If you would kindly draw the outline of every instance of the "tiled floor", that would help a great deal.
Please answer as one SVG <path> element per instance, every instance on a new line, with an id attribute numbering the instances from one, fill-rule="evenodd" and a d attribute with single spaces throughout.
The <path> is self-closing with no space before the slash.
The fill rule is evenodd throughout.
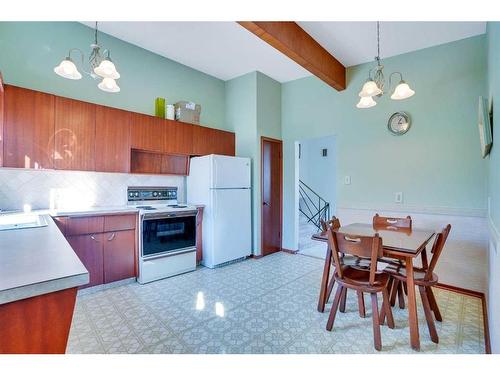
<path id="1" fill-rule="evenodd" d="M 68 344 L 68 353 L 374 353 L 370 311 L 367 302 L 368 318 L 362 319 L 358 316 L 356 298 L 349 296 L 346 314 L 339 313 L 332 333 L 325 330 L 329 308 L 322 314 L 316 311 L 317 300 L 323 262 L 319 259 L 300 255 L 278 253 L 258 260 L 249 260 L 213 270 L 202 268 L 194 272 L 144 285 L 134 283 L 79 296 Z M 484 339 L 481 300 L 438 289 L 436 294 L 444 319 L 443 323 L 436 323 L 441 344 L 437 345 L 430 341 L 422 310 L 419 311 L 422 353 L 484 353 Z M 409 335 L 406 310 L 394 308 L 396 329 L 392 330 L 382 326 L 383 353 L 416 353 L 409 348 Z"/>

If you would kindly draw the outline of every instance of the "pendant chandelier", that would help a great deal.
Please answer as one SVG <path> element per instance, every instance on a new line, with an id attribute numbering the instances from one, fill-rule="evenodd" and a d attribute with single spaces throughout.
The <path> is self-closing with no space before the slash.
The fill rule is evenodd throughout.
<path id="1" fill-rule="evenodd" d="M 96 80 L 102 80 L 97 86 L 100 89 L 106 92 L 116 93 L 120 91 L 120 88 L 115 81 L 121 77 L 110 57 L 110 51 L 107 49 L 103 50 L 101 55 L 101 47 L 99 46 L 97 37 L 98 35 L 97 21 L 95 24 L 95 33 L 94 43 L 90 44 L 91 52 L 88 61 L 89 69 L 85 69 L 84 62 L 84 54 L 80 49 L 76 48 L 70 49 L 67 56 L 58 66 L 54 68 L 54 72 L 60 76 L 67 79 L 78 80 L 82 78 L 81 74 L 78 70 L 72 58 L 72 53 L 79 53 L 81 58 L 81 68 L 84 73 Z"/>
<path id="2" fill-rule="evenodd" d="M 375 96 L 380 97 L 384 95 L 385 79 L 383 70 L 384 68 L 380 61 L 380 24 L 377 20 L 377 55 L 375 59 L 378 65 L 368 72 L 368 80 L 365 82 L 359 95 L 360 99 L 356 106 L 358 108 L 369 108 L 374 106 L 378 103 L 374 99 Z M 392 72 L 389 77 L 389 91 L 391 87 L 391 82 L 393 75 L 399 75 L 400 80 L 391 96 L 391 99 L 396 100 L 401 100 L 406 99 L 414 95 L 415 93 L 403 79 L 401 72 Z"/>

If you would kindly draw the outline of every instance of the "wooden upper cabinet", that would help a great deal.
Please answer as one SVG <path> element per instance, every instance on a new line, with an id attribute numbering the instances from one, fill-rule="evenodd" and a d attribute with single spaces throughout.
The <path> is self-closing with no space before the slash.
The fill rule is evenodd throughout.
<path id="1" fill-rule="evenodd" d="M 151 151 L 162 152 L 164 147 L 164 120 L 156 117 L 135 113 L 132 114 L 131 131 L 131 148 Z"/>
<path id="2" fill-rule="evenodd" d="M 164 143 L 162 151 L 166 153 L 185 155 L 191 155 L 193 148 L 193 133 L 194 125 L 186 123 L 170 120 L 163 120 L 164 130 L 163 128 L 164 136 L 163 141 Z"/>
<path id="3" fill-rule="evenodd" d="M 95 163 L 95 170 L 103 172 L 130 172 L 130 146 L 131 142 L 130 138 L 131 116 L 131 112 L 103 106 L 96 106 L 95 147 L 95 152 L 96 156 Z"/>
<path id="4" fill-rule="evenodd" d="M 93 104 L 71 99 L 60 97 L 56 97 L 55 104 L 55 142 L 54 163 L 56 169 L 80 170 L 95 171 L 95 135 L 96 106 Z"/>
<path id="5" fill-rule="evenodd" d="M 54 167 L 53 155 L 54 149 L 54 115 L 55 97 L 49 94 L 8 85 L 5 88 L 4 139 L 4 167 L 10 167 L 44 169 Z"/>
<path id="6" fill-rule="evenodd" d="M 195 126 L 193 129 L 193 155 L 199 155 L 216 154 L 234 156 L 235 154 L 235 133 L 199 126 Z"/>

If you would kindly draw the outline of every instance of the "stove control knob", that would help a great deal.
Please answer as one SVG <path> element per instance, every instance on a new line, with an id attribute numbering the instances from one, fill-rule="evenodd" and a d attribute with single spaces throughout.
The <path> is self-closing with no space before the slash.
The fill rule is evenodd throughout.
<path id="1" fill-rule="evenodd" d="M 158 192 L 154 191 L 153 193 L 153 197 L 157 197 L 158 196 Z"/>
<path id="2" fill-rule="evenodd" d="M 135 197 L 139 197 L 139 192 L 136 192 L 134 193 Z"/>

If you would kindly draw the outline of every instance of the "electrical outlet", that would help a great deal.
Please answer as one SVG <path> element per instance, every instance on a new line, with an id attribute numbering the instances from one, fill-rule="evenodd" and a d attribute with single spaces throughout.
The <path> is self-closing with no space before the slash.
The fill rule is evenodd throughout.
<path id="1" fill-rule="evenodd" d="M 395 203 L 403 203 L 403 192 L 396 192 L 395 195 Z"/>
<path id="2" fill-rule="evenodd" d="M 351 177 L 349 176 L 345 176 L 344 179 L 344 184 L 346 185 L 350 185 L 351 183 Z"/>

